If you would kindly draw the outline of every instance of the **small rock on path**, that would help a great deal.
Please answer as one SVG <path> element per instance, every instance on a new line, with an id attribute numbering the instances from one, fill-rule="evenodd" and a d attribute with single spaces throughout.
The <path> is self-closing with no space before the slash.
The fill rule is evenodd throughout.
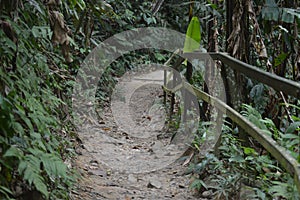
<path id="1" fill-rule="evenodd" d="M 81 129 L 79 136 L 83 143 L 84 148 L 80 152 L 75 162 L 82 178 L 78 184 L 78 192 L 72 194 L 73 199 L 95 200 L 112 199 L 120 200 L 143 199 L 200 199 L 189 188 L 191 175 L 183 175 L 186 168 L 182 166 L 182 163 L 175 162 L 185 150 L 185 146 L 173 146 L 169 144 L 169 138 L 158 139 L 157 136 L 163 134 L 165 116 L 161 109 L 161 104 L 156 102 L 161 102 L 162 91 L 158 81 L 154 84 L 142 84 L 141 81 L 148 77 L 152 80 L 161 80 L 162 76 L 162 72 L 153 71 L 144 76 L 139 76 L 136 80 L 127 78 L 127 83 L 118 87 L 125 95 L 121 100 L 126 102 L 122 104 L 119 102 L 118 112 L 127 114 L 132 117 L 128 122 L 129 128 L 140 126 L 133 133 L 121 128 L 122 123 L 116 123 L 115 113 L 109 108 L 105 108 L 101 123 L 95 124 L 86 123 Z M 134 134 L 139 134 L 142 127 L 147 134 L 147 137 L 138 137 Z M 133 89 L 134 92 L 126 91 Z M 132 96 L 125 96 L 130 93 Z"/>

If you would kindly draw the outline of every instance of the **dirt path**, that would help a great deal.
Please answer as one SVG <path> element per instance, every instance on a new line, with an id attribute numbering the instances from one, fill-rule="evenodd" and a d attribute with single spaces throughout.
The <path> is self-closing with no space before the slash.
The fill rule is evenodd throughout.
<path id="1" fill-rule="evenodd" d="M 115 88 L 110 107 L 103 110 L 101 123 L 91 126 L 89 125 L 80 132 L 79 136 L 83 143 L 83 148 L 79 150 L 80 154 L 76 161 L 76 165 L 80 172 L 83 178 L 79 184 L 79 193 L 74 195 L 74 199 L 118 199 L 122 200 L 141 199 L 198 199 L 189 188 L 191 179 L 190 175 L 184 175 L 186 168 L 182 166 L 182 162 L 176 160 L 183 154 L 186 149 L 184 142 L 180 144 L 170 144 L 170 134 L 165 133 L 165 119 L 166 115 L 164 107 L 162 103 L 162 91 L 161 86 L 163 82 L 163 71 L 158 70 L 140 74 L 131 74 L 127 76 L 123 76 Z"/>

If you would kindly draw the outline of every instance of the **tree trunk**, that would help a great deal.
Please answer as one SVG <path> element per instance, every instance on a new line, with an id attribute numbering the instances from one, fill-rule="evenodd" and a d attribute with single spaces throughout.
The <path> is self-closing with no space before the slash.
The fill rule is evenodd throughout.
<path id="1" fill-rule="evenodd" d="M 249 57 L 250 42 L 249 33 L 249 18 L 248 7 L 251 2 L 250 0 L 229 0 L 226 5 L 227 5 L 226 12 L 227 10 L 227 28 L 226 32 L 227 36 L 227 52 L 232 56 L 244 62 L 249 63 Z M 226 69 L 226 74 L 224 75 L 225 72 L 222 73 L 223 77 L 227 75 L 227 79 L 233 80 L 233 82 L 228 82 L 230 94 L 231 94 L 229 100 L 235 110 L 239 110 L 242 103 L 248 103 L 248 96 L 246 88 L 246 79 L 244 75 L 234 70 Z M 248 146 L 249 143 L 248 138 L 243 131 L 240 131 L 240 137 L 244 146 Z"/>

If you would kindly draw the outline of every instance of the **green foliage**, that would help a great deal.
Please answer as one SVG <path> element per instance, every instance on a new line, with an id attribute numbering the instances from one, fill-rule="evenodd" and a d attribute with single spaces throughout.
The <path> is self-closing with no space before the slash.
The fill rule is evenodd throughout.
<path id="1" fill-rule="evenodd" d="M 275 1 L 276 0 L 267 0 L 265 5 L 262 10 L 262 16 L 264 20 L 273 21 L 278 21 L 278 20 L 282 21 L 286 23 L 294 23 L 294 19 L 297 17 L 298 18 L 300 18 L 300 15 L 299 10 L 295 9 L 287 8 L 282 8 L 277 5 Z"/>
<path id="2" fill-rule="evenodd" d="M 47 198 L 49 198 L 49 193 L 46 180 L 49 180 L 55 184 L 59 183 L 60 179 L 70 183 L 73 181 L 71 177 L 69 179 L 66 166 L 62 161 L 60 157 L 57 153 L 55 154 L 46 153 L 36 148 L 31 148 L 27 149 L 30 154 L 24 155 L 23 151 L 19 149 L 12 145 L 5 153 L 2 157 L 10 159 L 10 157 L 14 157 L 19 162 L 18 167 L 18 173 L 23 176 L 24 180 L 28 181 L 29 185 L 32 185 Z M 46 171 L 47 176 L 46 178 L 44 173 Z"/>
<path id="3" fill-rule="evenodd" d="M 280 144 L 289 151 L 292 156 L 300 162 L 299 150 L 300 140 L 299 133 L 300 127 L 300 123 L 299 119 L 296 121 L 289 124 L 286 129 L 284 133 L 283 133 L 279 130 L 277 128 L 273 122 L 273 121 L 267 118 L 263 119 L 262 118 L 259 112 L 257 111 L 252 107 L 244 104 L 243 106 L 244 110 L 242 112 L 243 115 L 250 121 L 255 125 L 258 127 L 267 134 L 271 136 Z"/>
<path id="4" fill-rule="evenodd" d="M 300 148 L 300 137 L 299 133 L 300 129 L 300 120 L 299 120 L 290 124 L 287 128 L 284 134 L 282 133 L 280 133 L 280 141 L 282 145 L 283 146 L 287 149 L 294 158 L 298 160 L 299 164 L 300 162 L 300 156 L 299 152 Z"/>
<path id="5" fill-rule="evenodd" d="M 186 33 L 186 37 L 184 45 L 183 52 L 192 52 L 198 49 L 199 49 L 200 45 L 201 38 L 201 34 L 200 23 L 197 17 L 193 17 L 190 22 Z"/>
<path id="6" fill-rule="evenodd" d="M 74 172 L 66 166 L 63 160 L 73 155 L 66 153 L 66 148 L 72 148 L 72 144 L 68 140 L 72 137 L 65 132 L 71 132 L 72 125 L 62 121 L 70 113 L 66 112 L 69 103 L 64 99 L 69 92 L 71 83 L 67 81 L 71 79 L 67 66 L 63 63 L 64 59 L 60 55 L 58 49 L 53 47 L 50 40 L 51 32 L 48 23 L 45 6 L 41 3 L 34 1 L 24 2 L 24 6 L 19 13 L 20 17 L 13 21 L 10 21 L 8 16 L 2 16 L 10 26 L 14 34 L 9 34 L 0 29 L 0 110 L 0 155 L 0 178 L 1 182 L 0 189 L 0 199 L 11 199 L 22 194 L 16 193 L 16 187 L 21 187 L 21 193 L 36 190 L 46 199 L 66 199 L 68 196 L 68 192 L 75 180 Z M 15 33 L 17 41 L 12 39 Z"/>
<path id="7" fill-rule="evenodd" d="M 263 84 L 259 83 L 259 84 L 254 85 L 251 89 L 249 94 L 254 104 L 254 108 L 260 112 L 258 113 L 264 113 L 266 107 L 269 101 L 269 97 L 265 94 L 268 92 L 266 92 L 268 88 Z"/>
<path id="8" fill-rule="evenodd" d="M 262 11 L 262 15 L 264 19 L 268 20 L 272 20 L 277 21 L 279 17 L 279 9 L 275 1 L 276 0 L 267 0 L 266 3 L 266 5 Z"/>
<path id="9" fill-rule="evenodd" d="M 74 175 L 70 169 L 66 167 L 63 160 L 71 156 L 66 153 L 66 148 L 72 148 L 72 144 L 68 141 L 72 125 L 65 121 L 69 116 L 68 109 L 72 83 L 71 73 L 75 74 L 82 60 L 97 44 L 118 32 L 138 27 L 157 26 L 170 28 L 183 32 L 187 29 L 189 19 L 187 13 L 191 2 L 166 1 L 154 16 L 151 11 L 152 1 L 94 0 L 90 1 L 78 0 L 63 1 L 59 8 L 73 34 L 70 39 L 71 51 L 75 61 L 69 65 L 65 64 L 58 47 L 51 45 L 51 31 L 46 6 L 42 1 L 23 1 L 15 8 L 10 4 L 0 11 L 1 19 L 8 23 L 17 37 L 17 43 L 13 35 L 8 35 L 0 27 L 0 175 L 0 199 L 13 199 L 16 195 L 15 185 L 22 187 L 22 191 L 37 190 L 46 198 L 55 199 L 66 199 L 74 181 Z M 226 199 L 237 195 L 239 191 L 238 185 L 254 183 L 255 198 L 265 199 L 274 196 L 289 199 L 298 198 L 292 179 L 279 168 L 277 162 L 268 156 L 259 154 L 258 147 L 242 147 L 235 134 L 239 131 L 236 127 L 233 131 L 230 126 L 224 126 L 219 158 L 210 154 L 200 162 L 195 164 L 190 169 L 199 175 L 191 187 L 199 190 L 211 189 L 217 197 Z M 300 15 L 298 10 L 279 6 L 278 1 L 268 0 L 263 3 L 255 0 L 256 4 L 263 7 L 257 22 L 264 25 L 259 31 L 263 35 L 252 35 L 262 39 L 265 43 L 269 54 L 268 58 L 276 71 L 283 65 L 287 65 L 286 69 L 292 69 L 284 75 L 296 79 L 295 66 L 293 55 L 298 52 L 299 34 L 295 31 L 299 26 Z M 245 104 L 242 114 L 253 123 L 275 139 L 300 161 L 299 151 L 299 117 L 296 105 L 290 105 L 292 122 L 283 116 L 284 127 L 276 127 L 271 120 L 263 117 L 269 98 L 266 86 L 259 84 L 251 85 L 250 94 L 254 108 Z M 136 66 L 153 62 L 164 63 L 169 53 L 155 50 L 130 52 L 111 65 L 99 82 L 98 98 L 105 101 L 114 87 L 117 78 L 123 75 L 128 70 L 133 70 Z M 226 38 L 223 30 L 225 18 L 224 1 L 219 1 L 215 4 L 210 1 L 194 1 L 193 6 L 194 17 L 188 30 L 187 35 L 204 45 L 208 45 L 206 25 L 215 16 L 219 24 L 212 28 L 219 29 L 219 49 L 224 51 Z M 193 145 L 199 149 L 210 124 L 203 123 Z M 203 86 L 204 79 L 203 70 L 200 69 L 194 77 L 193 83 Z M 179 127 L 180 107 L 170 124 L 176 131 Z M 187 51 L 197 49 L 198 44 L 194 47 L 184 47 Z M 257 63 L 267 67 L 262 60 L 256 59 Z M 205 68 L 205 64 L 198 63 L 199 68 Z M 286 44 L 285 48 L 281 48 L 282 43 Z M 208 173 L 210 177 L 203 177 Z"/>
<path id="10" fill-rule="evenodd" d="M 275 59 L 274 67 L 275 66 L 276 67 L 282 64 L 286 59 L 288 55 L 287 53 L 282 53 L 278 55 Z"/>
<path id="11" fill-rule="evenodd" d="M 286 199 L 292 200 L 296 200 L 300 199 L 300 196 L 298 191 L 296 187 L 292 178 L 288 176 L 287 181 L 288 182 L 272 181 L 272 185 L 270 189 L 269 188 L 269 193 L 272 194 L 273 197 L 283 197 Z"/>
<path id="12" fill-rule="evenodd" d="M 201 180 L 199 179 L 195 179 L 197 180 L 193 181 L 191 185 L 189 186 L 193 189 L 199 190 L 203 188 L 202 187 L 206 188 L 207 190 L 207 187 L 205 183 Z"/>
<path id="13" fill-rule="evenodd" d="M 240 113 L 245 117 L 251 122 L 267 134 L 270 135 L 272 135 L 272 132 L 269 130 L 272 130 L 277 133 L 278 133 L 278 131 L 274 124 L 271 120 L 266 119 L 262 119 L 262 117 L 260 113 L 259 112 L 249 105 L 243 104 L 243 106 L 244 110 Z"/>
<path id="14" fill-rule="evenodd" d="M 295 185 L 292 177 L 281 168 L 276 161 L 267 154 L 263 154 L 259 153 L 259 147 L 255 146 L 243 147 L 238 139 L 238 128 L 232 129 L 232 125 L 226 122 L 223 126 L 222 131 L 222 138 L 218 157 L 212 154 L 208 154 L 201 160 L 191 164 L 188 170 L 197 175 L 191 187 L 200 191 L 207 190 L 212 191 L 213 198 L 224 199 L 240 198 L 242 190 L 247 187 L 251 191 L 246 198 L 253 199 L 269 199 L 275 197 L 286 199 L 299 199 L 299 194 Z M 249 105 L 243 105 L 244 110 L 241 112 L 245 117 L 268 134 L 274 137 L 286 148 L 294 149 L 289 152 L 297 154 L 299 143 L 299 136 L 294 134 L 299 132 L 299 121 L 291 123 L 284 134 L 279 131 L 271 120 L 267 119 L 262 119 L 261 114 Z M 196 144 L 201 147 L 201 140 L 195 140 Z M 205 125 L 200 127 L 205 130 Z M 203 129 L 201 132 L 206 132 Z"/>

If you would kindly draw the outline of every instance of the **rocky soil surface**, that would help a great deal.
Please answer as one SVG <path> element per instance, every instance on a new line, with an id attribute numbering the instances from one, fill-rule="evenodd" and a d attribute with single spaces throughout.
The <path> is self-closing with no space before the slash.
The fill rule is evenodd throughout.
<path id="1" fill-rule="evenodd" d="M 122 77 L 116 87 L 111 99 L 111 103 L 109 107 L 103 109 L 100 121 L 94 125 L 87 123 L 80 131 L 79 136 L 82 141 L 82 148 L 77 150 L 79 155 L 74 162 L 82 178 L 78 184 L 78 190 L 73 195 L 74 199 L 100 199 L 124 200 L 139 199 L 199 199 L 194 192 L 188 188 L 192 180 L 191 175 L 184 175 L 187 169 L 179 159 L 187 149 L 186 141 L 176 144 L 170 143 L 170 134 L 166 133 L 166 129 L 165 122 L 166 114 L 162 98 L 163 70 L 157 70 L 142 74 L 138 74 Z"/>

